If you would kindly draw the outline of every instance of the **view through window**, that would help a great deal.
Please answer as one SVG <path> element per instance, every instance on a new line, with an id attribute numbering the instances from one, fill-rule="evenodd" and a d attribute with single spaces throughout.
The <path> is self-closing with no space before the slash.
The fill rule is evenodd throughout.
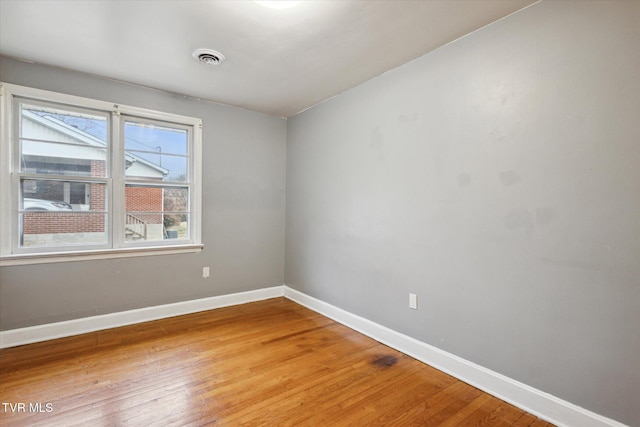
<path id="1" fill-rule="evenodd" d="M 13 238 L 10 248 L 3 244 L 2 255 L 43 252 L 161 246 L 199 243 L 199 230 L 194 221 L 200 214 L 195 211 L 200 190 L 195 184 L 198 165 L 194 154 L 199 146 L 199 120 L 139 109 L 115 106 L 105 109 L 109 104 L 80 98 L 76 103 L 59 102 L 57 94 L 47 93 L 41 99 L 12 93 L 12 114 L 3 114 L 11 117 L 12 131 L 7 139 L 3 133 L 3 153 L 11 152 L 10 161 L 2 162 L 2 176 L 11 185 L 3 184 L 2 190 L 12 194 L 2 213 L 9 218 Z"/>

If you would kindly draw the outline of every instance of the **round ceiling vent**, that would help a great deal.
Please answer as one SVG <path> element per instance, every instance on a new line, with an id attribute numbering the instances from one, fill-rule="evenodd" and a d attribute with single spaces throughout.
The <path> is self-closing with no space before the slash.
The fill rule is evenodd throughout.
<path id="1" fill-rule="evenodd" d="M 217 65 L 221 63 L 225 60 L 225 56 L 219 52 L 209 49 L 196 49 L 191 56 L 201 63 L 208 65 Z"/>

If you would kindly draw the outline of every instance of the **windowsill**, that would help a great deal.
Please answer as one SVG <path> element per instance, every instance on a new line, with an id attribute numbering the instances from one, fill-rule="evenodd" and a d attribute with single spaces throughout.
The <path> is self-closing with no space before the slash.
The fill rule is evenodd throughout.
<path id="1" fill-rule="evenodd" d="M 186 244 L 186 245 L 163 247 L 153 247 L 99 250 L 57 253 L 34 253 L 4 256 L 0 258 L 0 267 L 10 266 L 53 263 L 58 263 L 80 261 L 103 259 L 128 258 L 133 257 L 176 254 L 193 253 L 201 252 L 204 247 L 202 244 Z"/>

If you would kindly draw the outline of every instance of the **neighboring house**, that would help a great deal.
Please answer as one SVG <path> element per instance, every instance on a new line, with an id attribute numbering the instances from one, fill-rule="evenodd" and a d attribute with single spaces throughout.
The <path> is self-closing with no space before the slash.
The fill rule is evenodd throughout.
<path id="1" fill-rule="evenodd" d="M 24 110 L 22 117 L 22 148 L 23 170 L 28 173 L 49 174 L 72 176 L 104 176 L 107 149 L 105 141 L 49 115 L 42 115 Z M 71 205 L 74 211 L 93 212 L 97 214 L 80 215 L 69 212 L 50 212 L 24 213 L 23 232 L 23 245 L 28 246 L 45 244 L 61 233 L 76 233 L 81 235 L 78 241 L 91 242 L 91 234 L 95 235 L 96 243 L 104 238 L 105 189 L 103 185 L 80 182 L 38 179 L 25 181 L 22 190 L 22 198 L 53 201 L 63 201 Z M 163 239 L 163 188 L 135 187 L 126 187 L 126 236 L 127 240 L 144 239 Z M 127 177 L 143 177 L 161 182 L 169 171 L 160 166 L 139 157 L 127 154 L 125 164 Z M 53 144 L 47 141 L 54 141 L 65 144 Z M 148 212 L 144 214 L 136 215 L 136 212 Z"/>

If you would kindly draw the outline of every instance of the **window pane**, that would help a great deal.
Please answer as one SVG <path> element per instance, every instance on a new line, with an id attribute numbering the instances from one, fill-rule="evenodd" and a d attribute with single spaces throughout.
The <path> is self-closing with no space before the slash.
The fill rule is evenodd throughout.
<path id="1" fill-rule="evenodd" d="M 189 239 L 189 214 L 165 214 L 164 218 L 165 228 L 165 239 Z"/>
<path id="2" fill-rule="evenodd" d="M 22 247 L 44 247 L 74 245 L 101 245 L 107 242 L 106 215 L 105 211 L 106 201 L 106 184 L 100 183 L 48 180 L 23 179 L 21 183 L 20 217 L 20 239 Z"/>
<path id="3" fill-rule="evenodd" d="M 48 141 L 66 142 L 75 144 L 106 146 L 108 132 L 107 119 L 106 115 L 100 115 L 81 110 L 75 111 L 61 107 L 38 105 L 20 104 L 20 137 L 24 138 Z"/>
<path id="4" fill-rule="evenodd" d="M 79 176 L 106 176 L 107 144 L 107 118 L 87 112 L 78 112 L 55 107 L 20 104 L 20 130 L 19 134 L 20 150 L 20 166 L 22 172 Z"/>
<path id="5" fill-rule="evenodd" d="M 106 210 L 106 185 L 102 183 L 97 183 L 74 181 L 68 181 L 37 179 L 23 179 L 21 182 L 21 202 L 20 209 L 26 211 L 95 211 L 102 212 Z"/>
<path id="6" fill-rule="evenodd" d="M 164 188 L 163 195 L 163 206 L 165 212 L 175 212 L 173 213 L 188 212 L 188 188 L 177 188 L 170 187 Z"/>
<path id="7" fill-rule="evenodd" d="M 188 181 L 188 132 L 184 129 L 159 126 L 151 124 L 126 121 L 125 126 L 125 154 L 126 176 L 166 181 L 176 181 L 183 182 Z"/>
<path id="8" fill-rule="evenodd" d="M 188 133 L 185 129 L 154 125 L 155 124 L 127 121 L 125 124 L 125 148 L 128 150 L 149 151 L 167 154 L 188 155 Z"/>
<path id="9" fill-rule="evenodd" d="M 152 186 L 126 185 L 126 199 L 125 239 L 127 242 L 172 239 L 178 238 L 188 239 L 188 217 L 188 188 L 183 188 Z"/>

